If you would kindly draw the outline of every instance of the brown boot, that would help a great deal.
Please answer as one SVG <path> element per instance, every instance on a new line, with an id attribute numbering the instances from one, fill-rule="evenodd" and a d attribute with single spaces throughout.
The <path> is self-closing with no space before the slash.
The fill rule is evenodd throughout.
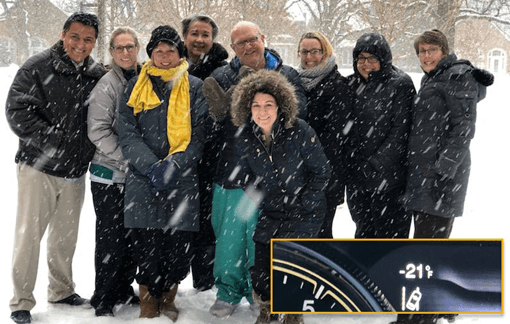
<path id="1" fill-rule="evenodd" d="M 252 293 L 253 299 L 259 306 L 260 310 L 260 312 L 255 324 L 269 324 L 271 320 L 270 307 L 270 301 L 262 301 L 259 295 L 257 294 L 253 291 Z"/>
<path id="2" fill-rule="evenodd" d="M 152 318 L 160 316 L 159 309 L 159 300 L 151 296 L 148 291 L 147 286 L 143 285 L 139 285 L 140 310 L 140 318 Z"/>
<path id="3" fill-rule="evenodd" d="M 170 290 L 171 291 L 163 293 L 160 304 L 160 312 L 175 322 L 177 320 L 179 312 L 174 303 L 176 294 L 178 289 L 178 285 L 174 284 Z"/>
<path id="4" fill-rule="evenodd" d="M 304 324 L 304 320 L 302 315 L 298 314 L 287 314 L 283 316 L 283 319 L 282 323 L 285 324 Z"/>

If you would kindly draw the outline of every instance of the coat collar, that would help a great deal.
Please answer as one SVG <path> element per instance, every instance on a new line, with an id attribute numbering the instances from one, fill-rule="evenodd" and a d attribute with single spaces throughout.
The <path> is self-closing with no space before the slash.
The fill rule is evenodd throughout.
<path id="1" fill-rule="evenodd" d="M 97 63 L 89 56 L 86 58 L 81 66 L 77 68 L 65 51 L 63 46 L 63 42 L 61 40 L 54 44 L 51 48 L 51 54 L 52 64 L 55 70 L 60 73 L 65 74 L 72 74 L 81 73 L 84 75 L 97 79 L 101 78 L 104 73 L 104 70 L 102 64 Z"/>

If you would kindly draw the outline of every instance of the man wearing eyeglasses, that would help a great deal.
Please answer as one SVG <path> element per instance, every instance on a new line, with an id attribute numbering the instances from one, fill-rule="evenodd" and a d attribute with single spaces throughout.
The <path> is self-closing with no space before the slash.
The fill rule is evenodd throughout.
<path id="1" fill-rule="evenodd" d="M 203 93 L 210 106 L 210 114 L 215 122 L 214 142 L 219 151 L 214 180 L 212 214 L 212 222 L 216 237 L 216 245 L 214 269 L 215 284 L 218 289 L 216 301 L 209 310 L 211 314 L 218 317 L 230 316 L 245 296 L 255 310 L 257 307 L 252 298 L 252 288 L 249 269 L 254 263 L 255 246 L 252 237 L 259 214 L 256 198 L 246 196 L 243 190 L 244 175 L 239 170 L 235 154 L 235 135 L 238 130 L 232 123 L 230 115 L 230 94 L 239 82 L 246 74 L 263 69 L 274 70 L 284 75 L 295 88 L 296 94 L 300 102 L 300 116 L 306 116 L 306 97 L 297 71 L 289 66 L 285 65 L 277 52 L 264 46 L 265 36 L 257 25 L 251 22 L 242 21 L 236 24 L 231 31 L 231 47 L 236 55 L 228 64 L 215 70 L 210 77 L 204 80 Z"/>
<path id="2" fill-rule="evenodd" d="M 353 51 L 353 65 L 355 73 L 349 77 L 349 85 L 355 95 L 353 110 L 354 125 L 350 133 L 350 153 L 347 161 L 349 176 L 346 190 L 348 207 L 356 227 L 355 238 L 407 238 L 409 234 L 411 219 L 398 198 L 404 193 L 406 182 L 406 157 L 407 139 L 410 128 L 411 107 L 415 89 L 410 77 L 392 64 L 392 53 L 389 45 L 382 35 L 375 33 L 366 33 L 359 38 Z"/>
<path id="3" fill-rule="evenodd" d="M 89 301 L 75 293 L 72 271 L 72 262 L 77 240 L 80 215 L 85 193 L 85 176 L 95 148 L 87 136 L 87 100 L 89 94 L 104 73 L 102 65 L 96 63 L 90 56 L 95 45 L 99 29 L 99 20 L 94 14 L 76 13 L 68 18 L 63 27 L 60 40 L 49 49 L 31 57 L 20 67 L 8 93 L 6 108 L 7 120 L 12 130 L 19 138 L 19 147 L 16 157 L 18 181 L 18 204 L 12 274 L 14 295 L 10 302 L 11 318 L 15 323 L 31 323 L 31 312 L 36 302 L 33 293 L 36 281 L 41 241 L 46 229 L 48 233 L 47 246 L 48 270 L 49 274 L 48 301 L 53 304 L 90 307 Z"/>

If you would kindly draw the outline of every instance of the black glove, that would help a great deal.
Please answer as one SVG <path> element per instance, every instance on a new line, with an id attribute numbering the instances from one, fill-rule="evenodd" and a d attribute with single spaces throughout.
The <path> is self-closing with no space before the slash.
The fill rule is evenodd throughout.
<path id="1" fill-rule="evenodd" d="M 177 166 L 170 156 L 170 158 L 160 161 L 159 161 L 148 168 L 147 175 L 152 184 L 154 188 L 153 192 L 156 192 L 169 189 L 173 184 L 173 181 L 179 170 Z"/>

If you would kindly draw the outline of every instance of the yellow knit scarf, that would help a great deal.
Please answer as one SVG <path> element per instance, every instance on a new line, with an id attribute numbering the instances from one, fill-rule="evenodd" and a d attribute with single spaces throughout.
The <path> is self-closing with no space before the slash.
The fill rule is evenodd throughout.
<path id="1" fill-rule="evenodd" d="M 129 99 L 127 105 L 133 108 L 135 115 L 145 110 L 150 110 L 160 106 L 161 102 L 154 90 L 149 75 L 158 76 L 165 82 L 173 82 L 172 88 L 168 105 L 167 118 L 167 135 L 170 146 L 169 155 L 179 152 L 184 152 L 191 140 L 191 121 L 190 106 L 189 79 L 187 70 L 188 66 L 186 59 L 181 59 L 177 67 L 164 70 L 153 65 L 152 61 L 148 60 L 143 67 Z"/>

